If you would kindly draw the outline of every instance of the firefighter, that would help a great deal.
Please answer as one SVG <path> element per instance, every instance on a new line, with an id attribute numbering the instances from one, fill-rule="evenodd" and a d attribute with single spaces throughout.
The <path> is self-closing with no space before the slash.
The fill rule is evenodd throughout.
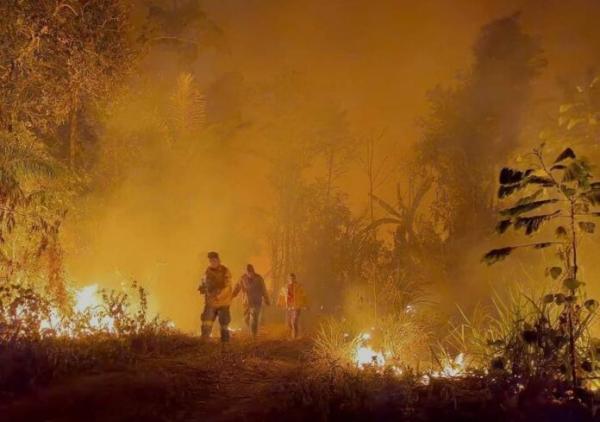
<path id="1" fill-rule="evenodd" d="M 198 290 L 205 296 L 205 305 L 201 317 L 202 324 L 201 329 L 201 335 L 204 340 L 210 337 L 214 321 L 218 319 L 220 327 L 221 337 L 221 342 L 225 343 L 229 341 L 230 332 L 228 326 L 231 320 L 230 311 L 230 306 L 232 298 L 231 274 L 228 268 L 221 264 L 220 258 L 218 252 L 209 252 L 208 255 L 209 264 L 202 282 Z"/>
<path id="2" fill-rule="evenodd" d="M 263 277 L 257 273 L 252 265 L 248 264 L 246 268 L 246 272 L 241 278 L 235 287 L 233 293 L 234 299 L 241 291 L 242 295 L 242 302 L 244 309 L 244 319 L 247 326 L 255 339 L 257 335 L 260 315 L 263 302 L 269 307 L 270 301 Z"/>
<path id="3" fill-rule="evenodd" d="M 299 319 L 301 310 L 307 308 L 307 299 L 304 289 L 301 284 L 297 282 L 296 276 L 294 273 L 290 273 L 288 277 L 288 284 L 281 289 L 278 299 L 278 306 L 283 307 L 286 311 L 286 318 L 291 338 L 296 339 L 299 333 Z"/>

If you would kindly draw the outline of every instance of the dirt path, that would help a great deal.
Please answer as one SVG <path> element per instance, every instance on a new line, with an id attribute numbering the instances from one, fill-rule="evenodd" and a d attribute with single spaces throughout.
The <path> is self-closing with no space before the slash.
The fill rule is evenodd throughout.
<path id="1" fill-rule="evenodd" d="M 69 378 L 32 392 L 16 401 L 0 408 L 0 421 L 207 421 L 257 420 L 268 411 L 268 405 L 273 399 L 274 386 L 280 385 L 300 370 L 306 361 L 310 343 L 302 340 L 293 342 L 275 339 L 265 339 L 255 342 L 241 339 L 232 343 L 228 349 L 222 350 L 219 344 L 206 344 L 184 350 L 171 357 L 145 357 L 130 367 L 108 372 L 86 374 Z"/>

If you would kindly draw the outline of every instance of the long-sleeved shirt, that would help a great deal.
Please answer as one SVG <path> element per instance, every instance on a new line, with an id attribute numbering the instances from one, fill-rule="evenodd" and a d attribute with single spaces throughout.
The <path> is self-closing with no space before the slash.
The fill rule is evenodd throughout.
<path id="1" fill-rule="evenodd" d="M 207 268 L 205 274 L 204 282 L 206 293 L 206 305 L 214 307 L 230 306 L 232 299 L 232 291 L 231 274 L 228 268 L 220 264 L 217 268 L 209 267 Z"/>
<path id="2" fill-rule="evenodd" d="M 263 277 L 258 274 L 248 275 L 250 274 L 244 274 L 233 290 L 233 297 L 237 296 L 237 294 L 241 292 L 242 296 L 242 302 L 244 306 L 254 307 L 261 306 L 263 301 L 264 300 L 267 305 L 270 301 Z"/>
<path id="3" fill-rule="evenodd" d="M 283 307 L 287 309 L 300 309 L 304 308 L 308 305 L 308 301 L 303 286 L 297 282 L 292 282 L 294 283 L 289 283 L 281 289 L 278 299 L 277 306 Z"/>

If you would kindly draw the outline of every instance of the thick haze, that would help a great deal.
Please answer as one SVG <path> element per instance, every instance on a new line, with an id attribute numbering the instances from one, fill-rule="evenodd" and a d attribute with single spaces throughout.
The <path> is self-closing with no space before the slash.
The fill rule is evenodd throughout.
<path id="1" fill-rule="evenodd" d="M 540 39 L 550 64 L 544 78 L 552 80 L 567 73 L 580 72 L 600 57 L 600 42 L 596 22 L 600 12 L 600 3 L 592 0 L 578 0 L 566 2 L 558 0 L 444 1 L 378 1 L 346 0 L 310 1 L 221 0 L 204 2 L 209 15 L 223 31 L 230 49 L 230 54 L 219 57 L 213 69 L 241 72 L 248 81 L 267 80 L 283 70 L 292 69 L 304 74 L 311 82 L 316 98 L 335 98 L 350 114 L 352 123 L 360 130 L 388 127 L 390 138 L 407 147 L 419 134 L 413 122 L 426 111 L 426 92 L 437 84 L 448 84 L 456 74 L 467 67 L 471 59 L 471 47 L 480 28 L 492 19 L 521 11 L 524 29 Z"/>
<path id="2" fill-rule="evenodd" d="M 535 81 L 535 101 L 558 95 L 556 80 L 563 77 L 578 77 L 600 60 L 600 2 L 592 0 L 397 1 L 335 0 L 203 0 L 202 9 L 219 30 L 209 41 L 199 36 L 195 41 L 206 46 L 193 61 L 182 60 L 165 45 L 151 49 L 134 88 L 110 117 L 105 136 L 118 148 L 120 138 L 129 132 L 153 146 L 119 164 L 120 177 L 89 197 L 83 213 L 91 218 L 73 219 L 67 235 L 68 270 L 79 284 L 98 283 L 113 285 L 126 277 L 135 277 L 150 287 L 154 305 L 187 331 L 196 328 L 201 300 L 195 290 L 207 250 L 219 250 L 237 279 L 248 260 L 256 263 L 260 272 L 267 273 L 270 265 L 265 239 L 274 194 L 268 186 L 274 150 L 289 148 L 311 135 L 308 128 L 319 125 L 330 110 L 344 111 L 348 134 L 343 143 L 384 132 L 381 156 L 392 154 L 397 165 L 388 183 L 377 190 L 383 196 L 392 191 L 397 177 L 401 177 L 420 134 L 418 119 L 427 113 L 427 92 L 438 84 L 450 86 L 457 75 L 471 65 L 473 43 L 481 27 L 491 20 L 520 11 L 523 30 L 539 40 L 549 63 L 541 78 Z M 190 73 L 199 92 L 207 98 L 206 120 L 216 115 L 230 129 L 203 129 L 202 138 L 220 138 L 217 146 L 181 148 L 169 153 L 160 135 L 144 136 L 149 114 L 156 117 L 175 92 L 179 74 Z M 366 181 L 355 159 L 337 182 L 338 188 L 348 194 L 353 208 L 360 213 L 367 205 Z M 293 88 L 280 88 L 280 79 L 290 77 Z M 136 92 L 152 91 L 147 97 L 135 99 Z M 319 162 L 308 173 L 319 175 Z M 285 112 L 294 109 L 294 119 Z"/>

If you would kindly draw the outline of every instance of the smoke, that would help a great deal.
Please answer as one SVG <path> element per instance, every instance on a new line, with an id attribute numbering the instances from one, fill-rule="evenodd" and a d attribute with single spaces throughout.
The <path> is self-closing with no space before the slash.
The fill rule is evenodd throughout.
<path id="1" fill-rule="evenodd" d="M 360 140 L 373 133 L 386 132 L 378 154 L 392 156 L 402 167 L 413 158 L 413 148 L 421 135 L 416 120 L 428 112 L 427 92 L 437 84 L 452 85 L 458 72 L 471 66 L 471 47 L 481 27 L 493 19 L 520 11 L 524 30 L 539 39 L 550 66 L 534 85 L 534 99 L 544 99 L 557 94 L 554 81 L 560 76 L 568 78 L 579 74 L 599 60 L 600 38 L 596 25 L 600 4 L 591 0 L 562 1 L 488 1 L 482 2 L 333 0 L 329 1 L 211 0 L 202 2 L 201 11 L 193 9 L 203 23 L 200 30 L 184 28 L 176 34 L 197 44 L 193 49 L 176 44 L 153 44 L 141 69 L 125 92 L 115 94 L 99 135 L 101 148 L 93 170 L 93 188 L 85 197 L 82 207 L 65 228 L 68 275 L 80 284 L 97 283 L 114 286 L 126 279 L 136 278 L 150 289 L 152 305 L 187 331 L 196 328 L 201 301 L 195 290 L 209 250 L 218 250 L 237 279 L 246 263 L 255 262 L 258 272 L 267 273 L 271 266 L 266 236 L 276 197 L 269 179 L 274 177 L 273 157 L 296 153 L 301 142 L 322 130 L 328 115 L 342 113 L 348 142 Z M 336 181 L 336 188 L 347 194 L 353 211 L 359 214 L 367 204 L 367 184 L 359 160 L 349 160 L 346 169 Z M 175 22 L 191 11 L 168 1 L 158 2 Z M 386 184 L 379 186 L 377 194 L 385 198 L 395 190 L 395 178 L 404 173 L 401 168 Z M 318 178 L 322 167 L 309 156 L 305 178 Z M 276 82 L 291 74 L 300 75 L 288 87 Z M 138 4 L 139 19 L 151 19 L 152 14 Z M 479 247 L 470 246 L 468 254 L 475 258 Z M 289 103 L 268 100 L 281 97 Z M 454 288 L 447 282 L 444 289 Z"/>

